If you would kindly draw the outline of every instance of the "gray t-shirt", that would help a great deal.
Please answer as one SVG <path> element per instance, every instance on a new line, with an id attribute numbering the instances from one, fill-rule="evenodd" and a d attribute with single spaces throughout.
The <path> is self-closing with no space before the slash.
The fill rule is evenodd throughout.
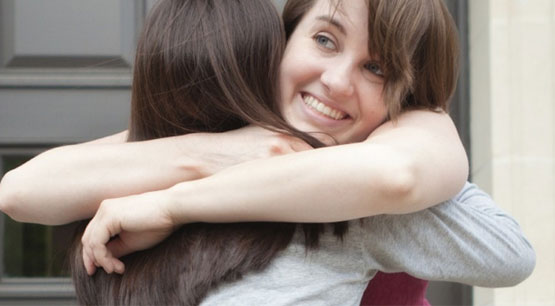
<path id="1" fill-rule="evenodd" d="M 460 282 L 471 285 L 494 287 L 515 285 L 531 274 L 535 264 L 535 254 L 516 221 L 498 208 L 490 197 L 474 185 L 467 183 L 462 191 L 453 199 L 431 208 L 415 213 L 403 215 L 383 215 L 350 221 L 347 233 L 341 241 L 328 230 L 320 239 L 320 247 L 316 250 L 305 250 L 302 232 L 298 230 L 291 244 L 263 272 L 246 274 L 242 280 L 222 285 L 211 292 L 201 305 L 360 305 L 360 301 L 367 284 L 377 271 L 390 272 L 405 272 L 422 279 Z"/>

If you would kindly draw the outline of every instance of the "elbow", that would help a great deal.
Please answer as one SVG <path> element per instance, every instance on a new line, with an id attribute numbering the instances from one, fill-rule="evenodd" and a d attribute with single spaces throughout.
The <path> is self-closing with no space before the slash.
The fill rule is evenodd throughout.
<path id="1" fill-rule="evenodd" d="M 0 210 L 14 220 L 18 222 L 24 222 L 37 223 L 36 216 L 30 213 L 29 212 L 29 207 L 25 205 L 28 201 L 27 197 L 28 193 L 28 189 L 25 183 L 27 180 L 19 173 L 18 169 L 14 169 L 5 174 L 0 183 Z"/>
<path id="2" fill-rule="evenodd" d="M 418 184 L 417 179 L 418 176 L 416 163 L 415 159 L 407 158 L 401 161 L 398 161 L 397 165 L 398 167 L 396 175 L 393 181 L 392 187 L 394 192 L 400 197 L 401 203 L 405 203 L 404 208 L 405 206 L 408 210 L 403 213 L 408 213 L 413 212 L 420 209 L 411 209 L 411 206 L 418 205 L 420 201 L 417 188 Z"/>
<path id="3" fill-rule="evenodd" d="M 513 260 L 509 262 L 507 270 L 511 272 L 506 275 L 505 278 L 508 282 L 505 286 L 515 286 L 527 279 L 533 272 L 535 267 L 536 261 L 536 256 L 534 251 L 532 247 L 528 243 L 528 247 L 524 249 L 520 252 L 514 256 Z"/>
<path id="4" fill-rule="evenodd" d="M 13 219 L 20 222 L 25 221 L 18 217 L 19 213 L 21 198 L 21 193 L 19 189 L 16 185 L 15 170 L 12 170 L 4 175 L 4 176 L 0 182 L 0 210 L 4 213 L 9 216 Z"/>
<path id="5" fill-rule="evenodd" d="M 513 242 L 510 248 L 504 257 L 505 259 L 505 268 L 504 270 L 506 275 L 502 277 L 507 280 L 507 284 L 504 286 L 515 286 L 528 278 L 533 273 L 536 263 L 536 255 L 534 250 L 527 238 L 520 234 Z"/>
<path id="6" fill-rule="evenodd" d="M 40 210 L 32 206 L 32 203 L 36 202 L 29 192 L 28 180 L 23 173 L 19 173 L 18 169 L 14 169 L 4 175 L 4 176 L 0 182 L 0 211 L 7 215 L 12 219 L 18 222 L 35 223 L 46 225 L 59 225 L 69 222 L 60 217 L 63 214 L 57 213 L 52 214 L 44 210 Z"/>
<path id="7" fill-rule="evenodd" d="M 479 286 L 496 288 L 494 287 L 510 287 L 518 285 L 529 277 L 533 273 L 536 262 L 536 256 L 534 251 L 529 242 L 525 240 L 526 246 L 524 247 L 521 246 L 518 250 L 514 249 L 508 254 L 498 256 L 498 262 L 490 264 L 485 270 L 490 270 L 488 281 L 483 284 L 478 284 Z"/>
<path id="8" fill-rule="evenodd" d="M 385 176 L 389 178 L 385 181 L 386 186 L 382 189 L 387 191 L 390 198 L 396 199 L 395 205 L 389 206 L 391 210 L 386 213 L 399 214 L 404 214 L 413 213 L 425 209 L 454 197 L 462 190 L 465 185 L 467 176 L 467 168 L 463 165 L 455 175 L 438 178 L 432 182 L 429 181 L 430 174 L 428 168 L 424 169 L 418 164 L 417 160 L 407 157 L 405 160 L 399 161 L 392 172 Z"/>
<path id="9" fill-rule="evenodd" d="M 392 190 L 400 197 L 402 203 L 406 203 L 407 211 L 404 211 L 404 213 L 408 213 L 413 212 L 420 209 L 411 208 L 414 204 L 419 204 L 420 200 L 418 198 L 417 188 L 416 175 L 409 167 L 405 171 L 399 172 L 392 186 Z"/>
<path id="10" fill-rule="evenodd" d="M 529 252 L 528 252 L 525 257 L 524 255 L 521 261 L 521 267 L 519 275 L 518 282 L 519 283 L 523 281 L 529 277 L 533 272 L 535 268 L 536 262 L 536 256 L 534 251 L 530 246 Z"/>
<path id="11" fill-rule="evenodd" d="M 402 214 L 411 213 L 419 210 L 421 199 L 420 199 L 417 188 L 417 174 L 414 164 L 409 160 L 405 160 L 403 161 L 397 161 L 394 169 L 385 175 L 383 176 L 382 185 L 383 183 L 382 190 L 386 193 L 385 196 L 389 199 L 394 199 L 396 204 L 397 205 L 386 205 L 390 211 L 384 212 L 390 214 Z M 393 202 L 389 200 L 390 204 Z"/>

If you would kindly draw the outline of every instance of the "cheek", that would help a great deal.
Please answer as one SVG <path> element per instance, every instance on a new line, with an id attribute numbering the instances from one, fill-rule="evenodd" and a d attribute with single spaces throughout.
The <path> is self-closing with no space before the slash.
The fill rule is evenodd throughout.
<path id="1" fill-rule="evenodd" d="M 293 103 L 297 89 L 296 86 L 296 72 L 294 63 L 292 63 L 292 58 L 286 55 L 282 61 L 280 68 L 280 82 L 279 86 L 280 90 L 280 108 L 282 113 L 286 120 L 292 123 L 292 111 Z"/>
<path id="2" fill-rule="evenodd" d="M 363 116 L 361 124 L 361 129 L 363 133 L 369 134 L 386 119 L 388 112 L 387 108 L 384 102 L 382 94 L 382 90 L 383 86 L 379 86 L 381 87 L 366 93 L 365 98 L 365 102 L 362 108 Z"/>
<path id="3" fill-rule="evenodd" d="M 292 87 L 296 85 L 302 75 L 302 64 L 293 56 L 287 56 L 283 61 L 281 67 L 280 79 L 283 84 L 287 84 L 287 86 Z"/>
<path id="4" fill-rule="evenodd" d="M 312 80 L 317 77 L 319 68 L 315 55 L 310 51 L 311 47 L 308 43 L 313 40 L 308 41 L 297 38 L 292 38 L 289 43 L 282 59 L 282 62 L 280 67 L 281 71 L 281 80 L 284 84 L 288 84 L 289 87 L 296 88 L 297 90 Z"/>
<path id="5" fill-rule="evenodd" d="M 291 79 L 291 66 L 290 61 L 291 59 L 287 52 L 283 57 L 280 67 L 280 87 L 281 93 L 282 95 L 286 95 L 288 94 L 286 90 L 286 89 L 290 87 Z"/>
<path id="6" fill-rule="evenodd" d="M 292 100 L 294 96 L 294 89 L 291 83 L 291 78 L 289 73 L 285 66 L 282 66 L 280 74 L 280 81 L 279 85 L 280 93 L 280 100 L 279 104 L 282 113 L 285 117 L 288 113 L 287 108 L 292 104 Z"/>
<path id="7" fill-rule="evenodd" d="M 283 100 L 287 94 L 287 90 L 286 90 L 288 85 L 286 75 L 286 69 L 285 71 L 283 64 L 280 69 L 279 85 L 280 95 L 280 96 Z"/>

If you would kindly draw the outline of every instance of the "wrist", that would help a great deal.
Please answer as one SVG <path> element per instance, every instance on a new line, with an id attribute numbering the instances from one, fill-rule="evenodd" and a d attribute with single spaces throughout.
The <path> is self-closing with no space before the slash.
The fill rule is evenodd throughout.
<path id="1" fill-rule="evenodd" d="M 200 220 L 195 219 L 192 214 L 192 209 L 187 204 L 193 202 L 190 195 L 191 185 L 192 182 L 183 182 L 161 192 L 163 193 L 162 200 L 162 204 L 165 205 L 165 210 L 172 223 L 175 227 L 185 224 L 199 222 Z"/>
<path id="2" fill-rule="evenodd" d="M 229 219 L 231 213 L 228 206 L 222 206 L 226 199 L 221 192 L 215 192 L 216 188 L 212 183 L 212 177 L 180 183 L 168 189 L 167 210 L 174 223 L 178 225 L 200 222 L 214 223 L 227 222 L 234 222 L 238 220 Z"/>

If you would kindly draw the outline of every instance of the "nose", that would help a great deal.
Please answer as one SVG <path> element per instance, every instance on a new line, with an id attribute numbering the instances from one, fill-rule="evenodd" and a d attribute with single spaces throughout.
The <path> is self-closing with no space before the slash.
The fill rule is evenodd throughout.
<path id="1" fill-rule="evenodd" d="M 328 91 L 330 95 L 335 96 L 343 97 L 350 96 L 354 93 L 353 79 L 353 65 L 346 61 L 341 62 L 329 63 L 329 67 L 324 70 L 321 75 L 321 80 L 325 87 Z"/>

